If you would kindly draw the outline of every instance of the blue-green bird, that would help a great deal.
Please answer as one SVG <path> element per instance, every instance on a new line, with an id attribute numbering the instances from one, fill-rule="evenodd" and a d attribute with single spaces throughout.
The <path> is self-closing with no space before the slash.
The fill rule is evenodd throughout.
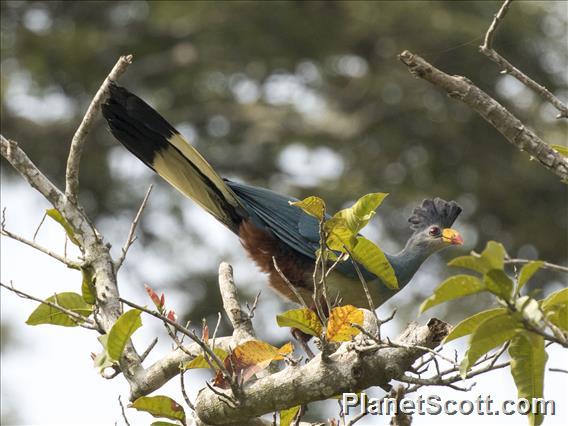
<path id="1" fill-rule="evenodd" d="M 268 274 L 270 286 L 287 299 L 297 303 L 297 298 L 274 267 L 273 258 L 281 271 L 306 301 L 312 300 L 314 263 L 319 245 L 319 224 L 316 219 L 289 203 L 297 199 L 265 189 L 221 178 L 195 148 L 190 145 L 172 125 L 144 101 L 124 88 L 111 83 L 109 96 L 101 108 L 112 133 L 121 144 L 173 186 L 194 201 L 239 237 L 245 249 L 261 270 Z M 435 198 L 425 200 L 413 212 L 409 220 L 412 233 L 405 246 L 398 254 L 385 254 L 393 268 L 399 284 L 399 291 L 409 282 L 424 261 L 432 254 L 446 247 L 463 243 L 462 236 L 451 227 L 462 210 L 456 202 Z M 368 307 L 368 301 L 354 265 L 350 262 L 341 262 L 327 278 L 329 300 L 341 300 L 341 304 L 350 304 L 360 307 Z M 367 282 L 375 306 L 378 307 L 397 292 L 384 286 L 378 277 L 360 267 Z"/>

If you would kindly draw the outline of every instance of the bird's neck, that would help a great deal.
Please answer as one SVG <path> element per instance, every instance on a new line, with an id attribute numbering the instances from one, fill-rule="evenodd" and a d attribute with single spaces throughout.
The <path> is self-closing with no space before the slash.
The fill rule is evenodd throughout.
<path id="1" fill-rule="evenodd" d="M 402 288 L 410 281 L 421 265 L 432 253 L 412 243 L 414 242 L 410 238 L 403 250 L 395 254 L 386 254 L 386 256 L 394 270 L 398 280 L 399 288 Z"/>

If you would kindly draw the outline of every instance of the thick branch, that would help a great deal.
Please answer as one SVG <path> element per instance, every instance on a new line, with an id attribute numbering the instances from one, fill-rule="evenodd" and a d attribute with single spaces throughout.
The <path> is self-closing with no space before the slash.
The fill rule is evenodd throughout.
<path id="1" fill-rule="evenodd" d="M 233 334 L 237 342 L 253 339 L 255 338 L 255 334 L 250 316 L 242 310 L 238 300 L 237 290 L 234 282 L 232 266 L 227 263 L 222 262 L 219 267 L 219 286 L 223 302 L 223 307 L 229 318 L 234 330 Z"/>
<path id="2" fill-rule="evenodd" d="M 431 320 L 425 327 L 412 322 L 397 341 L 407 347 L 384 349 L 372 352 L 366 351 L 359 351 L 356 344 L 352 342 L 343 343 L 338 350 L 327 359 L 323 360 L 320 353 L 307 364 L 290 366 L 279 372 L 245 385 L 243 391 L 244 397 L 238 407 L 230 407 L 221 401 L 217 395 L 209 389 L 203 389 L 198 395 L 195 406 L 201 420 L 210 424 L 224 424 L 262 415 L 266 413 L 319 400 L 323 400 L 348 391 L 358 391 L 373 386 L 387 386 L 390 381 L 401 376 L 425 351 L 411 347 L 417 345 L 434 349 L 449 331 L 448 325 L 438 320 Z"/>
<path id="3" fill-rule="evenodd" d="M 504 107 L 480 89 L 471 83 L 467 78 L 460 76 L 451 76 L 439 70 L 420 57 L 408 51 L 403 51 L 398 58 L 406 65 L 414 76 L 424 79 L 443 89 L 452 97 L 462 101 L 474 110 L 497 129 L 509 142 L 538 160 L 541 164 L 564 180 L 568 182 L 568 160 L 549 146 Z"/>
<path id="4" fill-rule="evenodd" d="M 76 205 L 79 181 L 79 169 L 80 159 L 86 137 L 100 108 L 100 106 L 107 94 L 110 81 L 116 81 L 124 72 L 128 66 L 132 61 L 132 55 L 121 56 L 118 61 L 102 84 L 93 98 L 81 123 L 74 135 L 72 140 L 67 163 L 66 174 L 66 185 L 65 194 L 68 200 Z"/>
<path id="5" fill-rule="evenodd" d="M 493 49 L 493 42 L 494 34 L 498 26 L 505 16 L 508 10 L 512 0 L 506 0 L 501 7 L 491 24 L 485 36 L 484 44 L 480 46 L 480 51 L 499 66 L 506 73 L 511 75 L 528 87 L 533 90 L 557 109 L 560 113 L 556 118 L 568 118 L 568 107 L 563 103 L 547 89 L 529 77 L 509 62 L 502 56 L 498 52 Z"/>

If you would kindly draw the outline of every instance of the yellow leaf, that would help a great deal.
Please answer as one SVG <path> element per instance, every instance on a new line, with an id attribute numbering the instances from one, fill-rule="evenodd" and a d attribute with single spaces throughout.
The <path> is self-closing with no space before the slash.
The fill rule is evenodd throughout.
<path id="1" fill-rule="evenodd" d="M 210 368 L 210 365 L 205 358 L 204 354 L 196 356 L 193 360 L 186 364 L 184 368 L 187 370 L 191 369 L 204 368 Z M 215 348 L 213 351 L 218 358 L 222 361 L 227 357 L 228 353 L 220 348 Z M 216 370 L 219 368 L 215 363 L 216 362 L 211 361 L 211 365 L 213 365 Z"/>
<path id="2" fill-rule="evenodd" d="M 312 311 L 306 308 L 296 309 L 287 311 L 282 314 L 277 315 L 277 324 L 281 327 L 291 327 L 296 328 L 307 334 L 314 336 L 320 336 L 323 328 L 321 323 L 315 312 Z"/>
<path id="3" fill-rule="evenodd" d="M 326 243 L 329 249 L 345 253 L 345 247 L 350 251 L 357 243 L 356 233 L 353 233 L 347 226 L 345 219 L 337 218 L 333 217 L 325 222 L 324 228 L 327 233 L 327 238 Z"/>
<path id="4" fill-rule="evenodd" d="M 281 410 L 279 414 L 280 416 L 280 426 L 288 426 L 292 425 L 292 423 L 296 418 L 297 415 L 300 410 L 301 406 L 297 406 L 282 410 Z"/>
<path id="5" fill-rule="evenodd" d="M 566 146 L 556 144 L 552 144 L 551 147 L 565 157 L 568 157 L 568 147 Z"/>
<path id="6" fill-rule="evenodd" d="M 335 214 L 332 218 L 344 219 L 347 227 L 351 232 L 353 234 L 357 234 L 361 229 L 367 225 L 371 218 L 375 215 L 375 211 L 379 206 L 388 194 L 386 193 L 371 193 L 365 195 L 355 202 L 350 208 L 344 209 Z"/>
<path id="7" fill-rule="evenodd" d="M 371 241 L 361 236 L 359 236 L 356 243 L 351 252 L 353 259 L 365 267 L 370 272 L 376 275 L 389 288 L 394 290 L 398 289 L 398 282 L 393 268 L 382 250 Z"/>
<path id="8" fill-rule="evenodd" d="M 288 342 L 278 349 L 278 355 L 281 357 L 277 359 L 283 359 L 284 356 L 292 352 L 293 350 L 293 346 L 291 342 Z"/>
<path id="9" fill-rule="evenodd" d="M 350 339 L 354 336 L 360 333 L 360 330 L 352 326 L 351 324 L 355 324 L 362 325 L 364 320 L 364 312 L 351 305 L 337 307 L 332 309 L 328 320 L 326 336 L 329 341 L 334 341 L 338 342 L 351 340 Z"/>
<path id="10" fill-rule="evenodd" d="M 292 202 L 288 202 L 292 205 L 298 207 L 308 214 L 317 218 L 320 222 L 323 218 L 325 213 L 325 202 L 321 198 L 314 196 L 310 196 L 300 201 Z"/>
<path id="11" fill-rule="evenodd" d="M 155 417 L 165 417 L 172 420 L 181 420 L 185 425 L 185 413 L 182 406 L 172 399 L 166 396 L 154 396 L 148 397 L 144 396 L 137 399 L 129 405 L 130 408 L 134 408 L 138 410 L 147 412 Z"/>

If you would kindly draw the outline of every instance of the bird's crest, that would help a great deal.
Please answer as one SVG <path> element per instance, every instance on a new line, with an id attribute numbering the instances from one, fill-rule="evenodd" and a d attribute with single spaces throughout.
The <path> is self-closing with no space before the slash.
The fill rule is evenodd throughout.
<path id="1" fill-rule="evenodd" d="M 457 217 L 461 213 L 462 209 L 455 201 L 450 201 L 448 202 L 439 198 L 427 199 L 423 201 L 421 206 L 414 209 L 412 214 L 409 219 L 411 229 L 415 231 L 424 229 L 431 225 L 438 225 L 444 228 L 448 228 L 452 226 Z"/>

